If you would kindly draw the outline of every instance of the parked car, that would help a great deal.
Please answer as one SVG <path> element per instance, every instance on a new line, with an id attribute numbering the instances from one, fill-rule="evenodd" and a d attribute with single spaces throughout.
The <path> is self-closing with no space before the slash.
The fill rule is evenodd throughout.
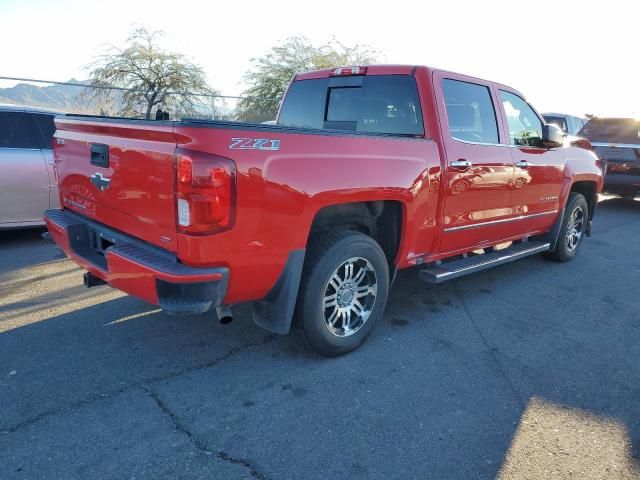
<path id="1" fill-rule="evenodd" d="M 313 350 L 324 355 L 339 355 L 359 347 L 381 317 L 396 270 L 418 266 L 426 283 L 437 283 L 539 253 L 558 261 L 570 261 L 578 252 L 591 224 L 603 178 L 594 152 L 566 144 L 559 127 L 547 125 L 517 90 L 493 82 L 421 66 L 370 66 L 321 70 L 297 75 L 288 88 L 275 125 L 206 121 L 159 122 L 74 116 L 57 118 L 55 154 L 63 208 L 46 211 L 46 221 L 53 240 L 84 270 L 87 287 L 104 282 L 175 314 L 202 313 L 215 306 L 221 322 L 231 321 L 231 305 L 252 300 L 254 322 L 273 332 L 284 335 L 293 324 Z"/>
<path id="2" fill-rule="evenodd" d="M 543 113 L 542 116 L 547 123 L 556 125 L 566 134 L 576 136 L 582 127 L 586 124 L 587 120 L 586 118 L 564 114 L 556 113 Z"/>
<path id="3" fill-rule="evenodd" d="M 54 118 L 55 112 L 11 105 L 0 105 L 0 229 L 19 228 L 44 225 L 43 213 L 46 209 L 59 207 L 59 196 L 53 169 L 52 143 L 54 130 Z"/>
<path id="4" fill-rule="evenodd" d="M 579 135 L 588 139 L 591 143 L 597 155 L 605 161 L 607 166 L 607 172 L 604 188 L 606 192 L 632 198 L 640 194 L 640 120 L 632 118 L 594 117 L 580 130 Z"/>

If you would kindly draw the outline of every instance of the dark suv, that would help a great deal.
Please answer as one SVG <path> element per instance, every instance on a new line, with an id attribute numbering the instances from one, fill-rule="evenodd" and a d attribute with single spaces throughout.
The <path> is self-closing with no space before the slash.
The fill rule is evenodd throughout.
<path id="1" fill-rule="evenodd" d="M 606 161 L 607 167 L 604 190 L 609 193 L 619 194 L 623 196 L 634 197 L 640 192 L 640 120 L 631 118 L 606 118 L 594 117 L 581 129 L 578 135 L 587 138 L 591 143 L 598 157 Z"/>
<path id="2" fill-rule="evenodd" d="M 543 113 L 542 115 L 547 124 L 554 124 L 563 130 L 564 133 L 571 135 L 577 135 L 578 131 L 584 126 L 587 121 L 585 118 L 581 117 L 558 113 Z"/>

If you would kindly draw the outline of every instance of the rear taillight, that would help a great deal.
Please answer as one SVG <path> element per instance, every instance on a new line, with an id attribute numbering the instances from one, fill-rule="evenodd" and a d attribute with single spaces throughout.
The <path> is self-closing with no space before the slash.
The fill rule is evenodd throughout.
<path id="1" fill-rule="evenodd" d="M 571 146 L 572 146 L 588 150 L 593 151 L 593 148 L 591 143 L 588 139 L 579 137 L 580 138 L 576 138 L 571 141 Z"/>
<path id="2" fill-rule="evenodd" d="M 234 162 L 226 158 L 200 152 L 183 149 L 177 149 L 175 159 L 176 181 L 176 203 L 178 230 L 183 233 L 192 234 L 208 234 L 227 230 L 233 226 L 235 211 L 236 179 L 236 171 Z"/>

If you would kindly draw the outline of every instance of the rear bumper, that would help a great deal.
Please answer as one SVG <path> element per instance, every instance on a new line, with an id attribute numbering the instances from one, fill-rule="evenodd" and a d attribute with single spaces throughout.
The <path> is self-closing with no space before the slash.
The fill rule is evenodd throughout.
<path id="1" fill-rule="evenodd" d="M 628 173 L 613 173 L 609 170 L 605 178 L 604 191 L 609 193 L 630 194 L 636 193 L 640 191 L 640 174 Z"/>
<path id="2" fill-rule="evenodd" d="M 227 289 L 230 271 L 226 268 L 196 268 L 187 266 L 179 262 L 175 255 L 63 209 L 46 210 L 44 218 L 52 240 L 72 259 L 80 266 L 117 289 L 159 306 L 169 313 L 181 314 L 206 312 L 211 307 L 222 305 Z"/>

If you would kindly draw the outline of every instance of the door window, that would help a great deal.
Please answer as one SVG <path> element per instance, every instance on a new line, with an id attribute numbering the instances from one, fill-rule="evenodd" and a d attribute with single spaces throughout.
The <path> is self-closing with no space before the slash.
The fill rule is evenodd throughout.
<path id="1" fill-rule="evenodd" d="M 510 144 L 521 146 L 533 146 L 538 147 L 542 146 L 542 129 L 543 123 L 534 111 L 523 99 L 516 95 L 505 91 L 500 91 L 500 95 L 507 118 L 510 140 Z"/>
<path id="2" fill-rule="evenodd" d="M 40 147 L 37 134 L 34 130 L 35 127 L 26 114 L 22 112 L 0 112 L 0 148 L 18 148 L 39 149 Z"/>
<path id="3" fill-rule="evenodd" d="M 499 144 L 498 128 L 495 111 L 490 92 L 488 87 L 472 83 L 449 79 L 443 79 L 442 85 L 451 137 L 458 140 L 476 143 Z"/>

